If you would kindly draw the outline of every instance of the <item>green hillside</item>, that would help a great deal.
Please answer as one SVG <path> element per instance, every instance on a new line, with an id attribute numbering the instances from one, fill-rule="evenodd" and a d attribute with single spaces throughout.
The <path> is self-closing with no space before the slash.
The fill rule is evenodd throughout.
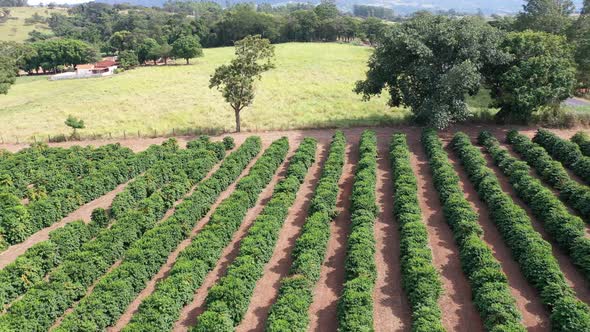
<path id="1" fill-rule="evenodd" d="M 67 133 L 68 129 L 63 123 L 69 114 L 85 119 L 87 128 L 83 132 L 122 136 L 124 130 L 128 133 L 163 133 L 186 128 L 207 128 L 230 130 L 234 127 L 233 114 L 218 92 L 208 88 L 208 80 L 215 67 L 229 60 L 233 55 L 233 48 L 204 49 L 205 57 L 191 60 L 191 65 L 175 65 L 139 68 L 106 78 L 59 81 L 51 81 L 38 77 L 21 77 L 5 96 L 0 96 L 0 131 L 6 140 L 14 141 L 17 134 L 21 140 L 30 139 L 32 135 L 41 135 Z M 355 81 L 363 77 L 371 48 L 341 44 L 313 43 L 291 43 L 276 45 L 276 69 L 264 74 L 262 80 L 257 86 L 257 95 L 253 106 L 243 111 L 242 127 L 246 130 L 257 130 L 390 123 L 403 117 L 404 112 L 387 107 L 385 98 L 378 98 L 365 103 L 352 91 Z"/>
<path id="2" fill-rule="evenodd" d="M 47 17 L 53 12 L 65 12 L 65 9 L 59 8 L 52 9 L 35 7 L 9 7 L 10 13 L 9 19 L 5 22 L 0 24 L 0 40 L 9 41 L 15 41 L 22 42 L 28 38 L 28 33 L 34 30 L 46 32 L 50 31 L 46 24 L 37 24 L 29 25 L 25 24 L 25 19 L 30 17 L 37 13 L 42 16 Z"/>

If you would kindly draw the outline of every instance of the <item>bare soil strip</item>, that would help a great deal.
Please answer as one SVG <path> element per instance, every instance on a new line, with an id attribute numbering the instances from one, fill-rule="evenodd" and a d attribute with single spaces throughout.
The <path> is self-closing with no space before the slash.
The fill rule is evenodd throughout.
<path id="1" fill-rule="evenodd" d="M 448 331 L 464 331 L 468 332 L 483 331 L 483 323 L 472 301 L 470 285 L 462 270 L 459 255 L 459 250 L 454 241 L 453 234 L 444 218 L 438 194 L 435 188 L 425 152 L 420 141 L 420 133 L 416 131 L 408 134 L 408 142 L 411 149 L 411 161 L 417 177 L 419 202 L 428 231 L 430 245 L 433 252 L 433 263 L 440 273 L 443 286 L 443 293 L 438 303 L 442 311 L 443 325 Z"/>
<path id="2" fill-rule="evenodd" d="M 49 233 L 54 230 L 62 227 L 71 222 L 82 219 L 84 222 L 89 223 L 92 211 L 96 208 L 108 208 L 117 194 L 124 190 L 127 185 L 134 180 L 131 180 L 118 186 L 113 190 L 98 198 L 85 204 L 65 217 L 60 221 L 35 233 L 22 243 L 16 244 L 11 246 L 0 254 L 0 269 L 11 263 L 21 255 L 25 253 L 27 249 L 38 243 L 49 239 Z"/>
<path id="3" fill-rule="evenodd" d="M 400 240 L 399 229 L 393 215 L 393 193 L 391 169 L 388 154 L 388 137 L 384 137 L 378 140 L 377 197 L 377 201 L 379 208 L 379 214 L 374 226 L 374 235 L 376 242 L 376 253 L 375 258 L 377 269 L 377 277 L 373 295 L 374 311 L 374 331 L 409 331 L 411 327 L 411 308 L 401 284 Z"/>
<path id="4" fill-rule="evenodd" d="M 516 301 L 517 306 L 523 317 L 523 323 L 528 331 L 534 332 L 549 331 L 550 329 L 549 314 L 542 303 L 539 295 L 536 291 L 528 282 L 522 273 L 518 264 L 513 258 L 510 249 L 506 246 L 500 233 L 490 218 L 489 211 L 484 203 L 480 199 L 476 191 L 451 149 L 447 146 L 447 151 L 449 158 L 460 178 L 459 183 L 467 199 L 479 215 L 479 222 L 484 232 L 483 239 L 492 250 L 494 256 L 500 263 L 504 272 L 507 276 L 510 290 Z"/>
<path id="5" fill-rule="evenodd" d="M 350 137 L 347 135 L 348 144 L 346 150 L 346 157 L 342 175 L 339 186 L 339 194 L 337 206 L 338 214 L 330 226 L 330 238 L 328 242 L 326 254 L 320 273 L 320 278 L 314 290 L 313 301 L 309 309 L 310 321 L 309 331 L 337 331 L 337 305 L 338 299 L 342 291 L 345 278 L 345 270 L 344 266 L 346 254 L 347 237 L 350 231 L 350 199 L 354 177 L 354 168 L 358 161 L 358 144 L 359 136 Z"/>
<path id="6" fill-rule="evenodd" d="M 533 215 L 529 207 L 519 198 L 506 177 L 505 177 L 500 169 L 496 166 L 494 164 L 491 156 L 480 147 L 488 163 L 488 167 L 492 169 L 496 175 L 504 192 L 510 195 L 514 201 L 526 211 L 532 223 L 533 228 L 540 233 L 543 238 L 552 245 L 552 252 L 565 276 L 567 282 L 574 290 L 578 298 L 585 303 L 590 304 L 590 284 L 577 269 L 567 255 L 557 247 L 545 230 L 542 223 L 537 220 Z"/>
<path id="7" fill-rule="evenodd" d="M 289 151 L 285 160 L 271 181 L 259 196 L 258 201 L 255 206 L 248 211 L 238 230 L 234 235 L 230 244 L 224 250 L 219 261 L 215 267 L 205 278 L 203 283 L 195 293 L 192 302 L 185 306 L 181 312 L 179 318 L 175 324 L 173 331 L 187 331 L 196 324 L 197 318 L 205 309 L 205 302 L 207 294 L 210 288 L 217 283 L 218 280 L 225 275 L 228 267 L 238 254 L 240 242 L 247 234 L 247 232 L 254 220 L 262 210 L 271 197 L 275 186 L 279 180 L 283 178 L 289 164 L 288 160 L 291 158 L 295 151 L 295 147 L 290 143 Z"/>
<path id="8" fill-rule="evenodd" d="M 324 145 L 318 145 L 316 156 L 316 162 L 310 167 L 305 179 L 297 194 L 295 202 L 291 207 L 283 225 L 272 256 L 269 262 L 265 267 L 263 275 L 257 282 L 247 311 L 242 321 L 236 328 L 236 332 L 245 332 L 264 331 L 265 324 L 271 307 L 277 298 L 281 279 L 287 276 L 292 263 L 291 254 L 296 240 L 299 236 L 303 225 L 308 215 L 309 206 L 314 193 L 315 188 L 319 180 L 321 173 L 328 151 L 328 146 Z"/>
<path id="9" fill-rule="evenodd" d="M 223 200 L 230 196 L 234 190 L 238 181 L 247 174 L 262 154 L 260 152 L 259 155 L 253 158 L 237 179 L 221 194 L 211 207 L 209 211 L 196 225 L 191 232 L 190 236 L 179 244 L 179 245 L 169 256 L 165 264 L 160 269 L 156 275 L 146 284 L 146 286 L 138 295 L 119 319 L 115 325 L 107 329 L 108 332 L 120 331 L 129 323 L 132 317 L 137 311 L 142 301 L 154 292 L 157 284 L 161 280 L 165 279 L 169 274 L 178 256 L 185 248 L 189 246 L 192 240 L 208 222 L 211 215 Z M 166 212 L 164 219 L 170 217 L 173 213 L 176 206 L 182 201 L 176 201 L 173 207 Z M 207 174 L 206 178 L 213 174 L 220 167 L 221 163 L 219 163 Z M 195 185 L 185 197 L 188 197 L 196 189 Z M 264 151 L 267 146 L 262 146 L 260 151 Z"/>

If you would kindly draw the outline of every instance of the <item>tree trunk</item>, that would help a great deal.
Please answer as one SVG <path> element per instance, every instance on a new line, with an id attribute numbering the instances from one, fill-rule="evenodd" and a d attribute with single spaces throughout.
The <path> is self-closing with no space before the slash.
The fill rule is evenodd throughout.
<path id="1" fill-rule="evenodd" d="M 238 134 L 241 130 L 240 123 L 240 110 L 233 110 L 235 111 L 236 127 L 236 132 L 238 132 Z"/>
<path id="2" fill-rule="evenodd" d="M 186 58 L 186 64 L 189 65 L 189 58 Z"/>

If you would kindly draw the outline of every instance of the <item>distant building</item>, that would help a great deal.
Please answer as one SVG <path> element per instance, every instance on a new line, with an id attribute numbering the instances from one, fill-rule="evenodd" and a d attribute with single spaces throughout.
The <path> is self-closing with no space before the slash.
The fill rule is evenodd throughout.
<path id="1" fill-rule="evenodd" d="M 75 79 L 82 78 L 102 77 L 113 75 L 117 69 L 117 65 L 116 58 L 112 57 L 109 57 L 93 64 L 82 64 L 76 65 L 76 71 L 57 74 L 50 77 L 50 80 Z"/>

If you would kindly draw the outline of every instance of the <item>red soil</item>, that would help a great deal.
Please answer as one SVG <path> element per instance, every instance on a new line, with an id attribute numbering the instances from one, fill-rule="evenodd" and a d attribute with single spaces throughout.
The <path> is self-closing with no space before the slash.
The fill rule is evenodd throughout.
<path id="1" fill-rule="evenodd" d="M 545 230 L 542 223 L 534 217 L 529 207 L 519 198 L 507 179 L 503 174 L 499 168 L 495 166 L 489 154 L 484 153 L 489 166 L 495 173 L 498 178 L 504 192 L 505 192 L 511 196 L 515 203 L 522 207 L 527 213 L 531 220 L 533 228 L 548 242 L 552 245 L 552 249 L 553 255 L 556 259 L 568 283 L 574 290 L 578 298 L 584 302 L 590 305 L 590 283 L 586 280 L 582 274 L 573 264 L 570 258 L 561 250 L 557 246 L 551 239 Z"/>
<path id="2" fill-rule="evenodd" d="M 408 143 L 411 148 L 411 162 L 417 178 L 419 202 L 427 228 L 430 243 L 433 253 L 433 262 L 440 274 L 443 287 L 443 294 L 439 300 L 439 304 L 442 311 L 442 324 L 449 331 L 483 331 L 482 321 L 471 299 L 471 288 L 467 279 L 462 271 L 459 256 L 459 250 L 454 242 L 453 234 L 444 218 L 437 191 L 434 187 L 431 173 L 425 152 L 420 141 L 420 132 L 408 133 Z"/>
<path id="3" fill-rule="evenodd" d="M 205 299 L 209 289 L 218 282 L 219 279 L 226 274 L 227 269 L 231 263 L 239 253 L 239 246 L 241 241 L 247 234 L 247 232 L 256 217 L 261 212 L 265 205 L 271 198 L 274 187 L 277 183 L 284 175 L 288 166 L 288 161 L 285 161 L 269 184 L 262 192 L 256 205 L 248 211 L 238 230 L 235 233 L 231 242 L 223 251 L 220 259 L 215 267 L 211 272 L 207 274 L 203 283 L 196 292 L 191 303 L 184 307 L 172 331 L 187 331 L 196 324 L 198 316 L 206 309 Z M 286 159 L 290 159 L 294 152 L 293 144 L 290 144 L 290 150 Z"/>
<path id="4" fill-rule="evenodd" d="M 358 145 L 359 133 L 355 135 L 347 135 L 348 144 L 346 150 L 346 157 L 342 175 L 339 185 L 340 189 L 337 206 L 338 212 L 337 216 L 330 225 L 330 238 L 327 246 L 326 255 L 320 273 L 320 278 L 314 290 L 313 302 L 309 310 L 310 320 L 310 325 L 308 331 L 336 331 L 337 327 L 337 305 L 338 299 L 342 291 L 345 278 L 345 270 L 344 266 L 346 254 L 347 239 L 350 227 L 350 198 L 354 177 L 354 166 L 358 161 Z"/>
<path id="5" fill-rule="evenodd" d="M 38 243 L 49 239 L 49 233 L 54 230 L 62 227 L 71 222 L 78 220 L 82 220 L 86 223 L 90 221 L 91 212 L 96 208 L 109 208 L 115 196 L 122 191 L 130 182 L 130 181 L 116 187 L 114 190 L 94 200 L 87 203 L 68 215 L 60 221 L 33 234 L 28 239 L 21 243 L 13 245 L 0 254 L 0 270 L 15 260 L 21 255 L 25 253 L 27 249 Z"/>
<path id="6" fill-rule="evenodd" d="M 379 161 L 377 195 L 380 213 L 375 225 L 377 276 L 374 295 L 375 303 L 374 317 L 376 331 L 407 330 L 411 325 L 409 307 L 400 284 L 399 249 L 399 236 L 396 223 L 392 216 L 392 194 L 389 164 L 384 157 L 390 135 L 398 130 L 407 133 L 412 152 L 412 158 L 419 182 L 420 202 L 429 233 L 429 240 L 433 249 L 434 263 L 441 272 L 445 291 L 440 303 L 443 311 L 444 325 L 449 331 L 481 331 L 481 321 L 471 301 L 471 291 L 459 264 L 458 253 L 452 234 L 442 215 L 438 195 L 434 189 L 427 160 L 419 140 L 421 128 L 408 126 L 397 126 L 385 128 L 352 128 L 343 130 L 352 145 L 347 146 L 347 159 L 341 181 L 338 204 L 339 214 L 331 226 L 331 236 L 320 279 L 314 291 L 314 302 L 310 309 L 310 331 L 337 331 L 337 302 L 343 286 L 346 243 L 349 230 L 349 198 L 352 186 L 354 166 L 358 158 L 358 140 L 363 129 L 375 130 L 379 139 Z M 544 331 L 548 329 L 548 313 L 540 302 L 538 293 L 527 283 L 489 216 L 486 206 L 481 202 L 461 167 L 456 165 L 467 198 L 480 213 L 480 222 L 484 230 L 484 239 L 492 249 L 507 275 L 512 293 L 523 316 L 523 322 L 531 331 Z M 273 258 L 266 268 L 265 275 L 257 285 L 247 317 L 239 327 L 240 331 L 260 330 L 264 324 L 269 306 L 276 296 L 278 282 L 288 271 L 294 235 L 298 234 L 299 220 L 304 220 L 306 199 L 298 199 L 283 229 Z M 252 209 L 214 270 L 207 277 L 204 284 L 197 292 L 192 303 L 184 309 L 174 331 L 185 331 L 194 324 L 198 313 L 202 312 L 207 291 L 225 272 L 226 268 L 237 254 L 239 243 L 256 215 L 260 212 L 273 189 L 271 184 L 262 195 L 263 199 Z M 23 243 L 12 247 L 0 254 L 0 267 L 6 266 L 33 244 L 46 239 L 50 230 L 80 218 L 87 220 L 95 207 L 108 207 L 112 199 L 122 188 L 118 189 L 84 206 L 52 227 L 37 233 Z M 280 131 L 264 133 L 240 133 L 231 135 L 238 145 L 251 135 L 260 135 L 264 146 L 284 135 L 288 137 L 294 147 L 305 137 L 316 137 L 325 147 L 330 141 L 333 130 L 308 130 Z M 590 304 L 590 288 L 588 283 L 563 252 L 553 245 L 553 252 L 568 282 L 582 301 Z M 129 319 L 143 298 L 152 292 L 156 281 L 166 276 L 176 256 L 190 241 L 186 240 L 181 244 L 147 287 L 132 304 L 112 331 L 118 331 Z M 476 125 L 454 127 L 440 135 L 448 139 L 453 132 L 464 131 L 474 139 L 481 130 L 490 130 L 502 141 L 509 127 Z M 136 151 L 140 151 L 152 144 L 161 143 L 165 138 L 89 141 L 82 143 L 97 145 L 118 141 Z M 491 162 L 488 155 L 488 163 L 497 174 L 503 188 L 531 215 L 530 210 L 519 200 L 506 179 Z M 551 243 L 541 223 L 531 217 L 534 228 Z M 578 129 L 568 130 L 551 130 L 561 137 L 569 139 Z M 534 135 L 535 127 L 512 127 L 530 137 Z M 27 145 L 5 144 L 0 146 L 15 151 Z M 306 182 L 298 196 L 309 190 L 310 183 Z M 209 218 L 205 218 L 193 231 L 193 236 Z M 78 144 L 74 143 L 49 144 L 53 146 L 66 146 Z M 193 138 L 179 137 L 181 144 Z M 451 152 L 452 162 L 458 162 Z M 211 139 L 220 140 L 222 135 Z"/>
<path id="7" fill-rule="evenodd" d="M 377 196 L 377 200 L 380 210 L 374 226 L 374 233 L 376 244 L 376 253 L 375 258 L 377 269 L 377 277 L 373 295 L 374 309 L 374 331 L 409 331 L 411 327 L 411 309 L 401 285 L 399 230 L 398 226 L 393 216 L 393 193 L 391 169 L 388 154 L 388 147 L 389 137 L 380 137 L 378 143 Z"/>
<path id="8" fill-rule="evenodd" d="M 208 222 L 210 217 L 213 212 L 221 202 L 231 195 L 238 181 L 247 174 L 258 158 L 256 156 L 245 168 L 235 182 L 228 187 L 224 192 L 222 192 L 209 211 L 196 225 L 191 232 L 190 236 L 179 244 L 179 245 L 169 256 L 165 264 L 160 269 L 156 275 L 152 278 L 129 306 L 114 326 L 108 328 L 107 331 L 111 332 L 116 331 L 121 331 L 130 321 L 132 317 L 137 311 L 142 301 L 154 292 L 157 284 L 161 280 L 165 279 L 169 274 L 178 256 L 185 248 L 189 246 L 192 240 Z M 221 164 L 219 163 L 207 174 L 206 178 L 208 178 L 218 169 Z M 174 208 L 171 208 L 166 212 L 167 218 L 173 214 Z M 191 188 L 191 194 L 196 187 Z M 181 202 L 178 200 L 175 206 Z"/>
<path id="9" fill-rule="evenodd" d="M 322 168 L 326 158 L 328 150 L 325 145 L 318 145 L 318 150 L 316 154 L 316 161 L 310 168 L 303 183 L 298 191 L 296 199 L 294 203 L 291 207 L 282 228 L 274 250 L 273 255 L 265 267 L 263 275 L 258 281 L 255 288 L 247 311 L 242 321 L 236 328 L 236 332 L 244 332 L 263 331 L 270 308 L 275 301 L 278 294 L 281 279 L 287 276 L 292 263 L 291 253 L 307 216 L 309 207 L 315 188 L 320 177 Z"/>
<path id="10" fill-rule="evenodd" d="M 460 178 L 460 185 L 465 194 L 466 199 L 470 202 L 472 206 L 479 215 L 479 222 L 482 227 L 484 232 L 483 239 L 493 251 L 494 256 L 500 263 L 504 272 L 507 276 L 510 289 L 512 296 L 516 299 L 516 304 L 523 317 L 522 321 L 528 331 L 549 331 L 550 327 L 549 322 L 549 314 L 542 303 L 539 295 L 535 289 L 529 284 L 522 273 L 518 264 L 512 257 L 511 251 L 505 244 L 500 233 L 491 219 L 487 207 L 479 198 L 477 192 L 464 171 L 456 157 L 448 146 L 447 151 L 449 158 Z"/>

